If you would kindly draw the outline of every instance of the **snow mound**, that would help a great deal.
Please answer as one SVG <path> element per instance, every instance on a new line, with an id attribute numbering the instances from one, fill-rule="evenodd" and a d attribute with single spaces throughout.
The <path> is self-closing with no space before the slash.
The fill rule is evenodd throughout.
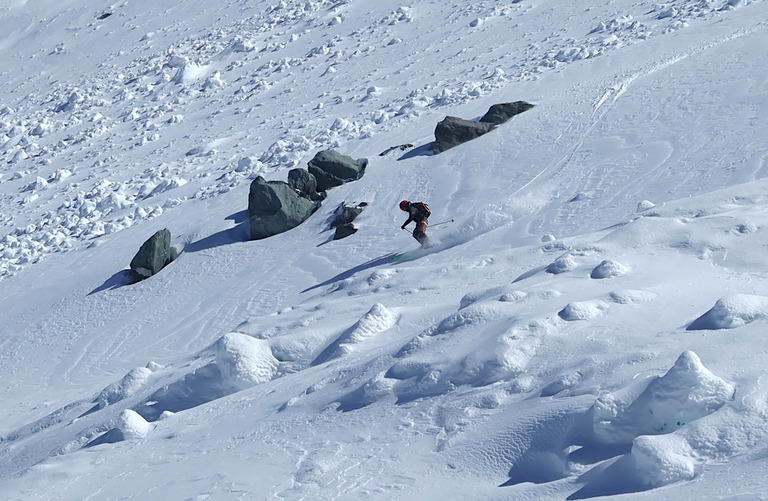
<path id="1" fill-rule="evenodd" d="M 213 346 L 216 365 L 221 372 L 223 383 L 238 391 L 269 381 L 276 375 L 279 363 L 266 342 L 241 333 L 229 333 L 220 338 Z"/>
<path id="2" fill-rule="evenodd" d="M 578 266 L 578 264 L 572 256 L 568 255 L 556 260 L 546 267 L 545 271 L 552 274 L 560 274 L 575 270 Z"/>
<path id="3" fill-rule="evenodd" d="M 633 443 L 631 453 L 635 460 L 637 474 L 640 480 L 646 487 L 653 488 L 679 481 L 692 479 L 695 475 L 697 461 L 693 450 L 688 442 L 683 438 L 674 434 L 659 436 L 641 436 L 636 438 Z"/>
<path id="4" fill-rule="evenodd" d="M 653 300 L 656 296 L 656 294 L 652 292 L 640 290 L 618 290 L 616 291 L 612 291 L 608 296 L 609 300 L 615 303 L 622 304 L 631 304 L 645 302 Z"/>
<path id="5" fill-rule="evenodd" d="M 534 335 L 526 335 L 513 329 L 510 333 L 500 336 L 494 340 L 490 340 L 471 352 L 462 360 L 458 371 L 450 380 L 455 384 L 468 384 L 479 386 L 495 383 L 502 380 L 508 380 L 522 374 L 535 354 L 539 344 L 539 339 Z"/>
<path id="6" fill-rule="evenodd" d="M 595 318 L 603 314 L 609 307 L 608 303 L 603 300 L 592 300 L 588 301 L 581 301 L 570 303 L 558 313 L 561 318 L 568 321 L 587 320 Z"/>
<path id="7" fill-rule="evenodd" d="M 152 373 L 151 369 L 144 367 L 140 367 L 132 370 L 119 381 L 113 383 L 106 387 L 98 396 L 96 400 L 100 409 L 134 395 L 148 381 Z"/>
<path id="8" fill-rule="evenodd" d="M 599 279 L 619 277 L 624 275 L 629 271 L 628 267 L 619 262 L 611 260 L 605 260 L 592 270 L 590 277 L 594 279 Z"/>
<path id="9" fill-rule="evenodd" d="M 123 440 L 140 439 L 146 437 L 153 428 L 152 424 L 148 422 L 140 415 L 137 412 L 130 409 L 124 409 L 120 415 L 116 427 L 122 434 Z"/>
<path id="10" fill-rule="evenodd" d="M 612 444 L 629 443 L 635 438 L 642 435 L 655 435 L 669 433 L 691 422 L 713 413 L 733 398 L 735 388 L 727 382 L 711 373 L 701 362 L 698 356 L 692 351 L 683 352 L 673 366 L 664 376 L 654 379 L 635 400 L 627 404 L 613 394 L 602 395 L 592 407 L 594 436 L 601 442 Z"/>
<path id="11" fill-rule="evenodd" d="M 688 330 L 708 330 L 731 329 L 744 326 L 758 319 L 768 317 L 768 297 L 763 296 L 740 294 L 735 294 L 720 298 L 711 309 L 688 325 Z"/>
<path id="12" fill-rule="evenodd" d="M 384 305 L 377 303 L 361 318 L 345 338 L 344 342 L 349 344 L 358 343 L 376 334 L 387 330 L 395 325 L 397 321 L 397 315 L 387 309 Z"/>
<path id="13" fill-rule="evenodd" d="M 350 329 L 344 333 L 326 348 L 317 358 L 313 363 L 315 365 L 349 354 L 354 348 L 354 346 L 361 343 L 367 339 L 385 331 L 393 327 L 398 322 L 398 316 L 394 313 L 387 309 L 384 305 L 377 303 Z"/>

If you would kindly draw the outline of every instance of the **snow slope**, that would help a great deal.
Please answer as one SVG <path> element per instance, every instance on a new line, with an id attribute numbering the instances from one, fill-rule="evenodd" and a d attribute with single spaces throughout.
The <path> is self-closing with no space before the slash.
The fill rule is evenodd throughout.
<path id="1" fill-rule="evenodd" d="M 0 341 L 0 402 L 0 497 L 4 499 L 583 499 L 600 496 L 645 499 L 767 499 L 768 393 L 762 337 L 768 315 L 764 253 L 768 223 L 768 56 L 765 51 L 768 4 L 758 0 L 611 1 L 589 7 L 545 0 L 454 2 L 413 1 L 389 5 L 368 0 L 121 2 L 11 1 L 0 7 Z M 370 162 L 363 179 L 331 190 L 318 212 L 298 228 L 265 240 L 249 242 L 245 212 L 249 182 L 257 175 L 279 180 L 327 147 Z M 481 138 L 438 155 L 428 154 L 434 126 L 447 115 L 476 119 L 492 104 L 519 100 L 537 105 Z M 155 277 L 129 286 L 125 269 L 143 241 L 166 226 L 183 253 Z M 402 198 L 429 202 L 432 224 L 433 247 L 423 251 L 399 226 L 405 218 L 396 205 Z M 348 239 L 333 241 L 329 219 L 342 201 L 369 203 Z M 406 142 L 415 147 L 378 154 Z"/>

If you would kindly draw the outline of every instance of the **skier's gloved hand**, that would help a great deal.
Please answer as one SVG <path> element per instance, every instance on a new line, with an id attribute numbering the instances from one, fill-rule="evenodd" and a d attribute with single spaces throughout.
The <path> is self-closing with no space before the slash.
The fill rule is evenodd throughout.
<path id="1" fill-rule="evenodd" d="M 401 227 L 402 230 L 405 230 L 406 228 L 405 224 L 404 226 L 403 224 Z"/>

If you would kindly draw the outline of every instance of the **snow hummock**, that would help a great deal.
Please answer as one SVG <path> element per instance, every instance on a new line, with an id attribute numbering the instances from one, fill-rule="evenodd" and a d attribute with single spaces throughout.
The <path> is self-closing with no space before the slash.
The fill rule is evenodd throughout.
<path id="1" fill-rule="evenodd" d="M 641 394 L 628 403 L 616 395 L 608 394 L 601 396 L 592 408 L 595 438 L 605 443 L 626 443 L 641 435 L 660 434 L 669 433 L 714 412 L 733 398 L 735 387 L 710 372 L 695 353 L 686 350 L 665 375 L 652 380 Z"/>
<path id="2" fill-rule="evenodd" d="M 213 345 L 216 366 L 222 374 L 223 384 L 239 391 L 271 380 L 276 374 L 278 370 L 278 361 L 273 355 L 268 344 L 264 340 L 256 339 L 244 334 L 232 332 L 222 337 Z"/>
<path id="3" fill-rule="evenodd" d="M 688 330 L 707 330 L 730 329 L 740 327 L 762 318 L 768 318 L 768 297 L 755 295 L 735 294 L 718 299 L 714 306 L 688 326 Z"/>
<path id="4" fill-rule="evenodd" d="M 396 5 L 370 0 L 119 2 L 109 6 L 44 0 L 11 2 L 0 9 L 0 345 L 0 396 L 5 412 L 0 431 L 0 499 L 538 499 L 763 499 L 766 491 L 768 396 L 764 342 L 768 208 L 766 0 L 617 1 L 600 3 L 534 1 L 414 2 Z M 329 190 L 310 219 L 286 233 L 258 241 L 248 241 L 248 186 L 256 176 L 280 182 L 324 148 L 371 161 L 363 178 Z M 435 156 L 430 152 L 436 123 L 448 115 L 477 120 L 494 104 L 522 100 L 536 105 L 482 137 Z M 181 255 L 158 275 L 134 284 L 126 268 L 143 241 L 166 227 Z M 400 199 L 428 201 L 433 246 L 424 250 L 400 227 Z M 329 227 L 340 204 L 367 202 L 354 235 L 336 242 Z"/>

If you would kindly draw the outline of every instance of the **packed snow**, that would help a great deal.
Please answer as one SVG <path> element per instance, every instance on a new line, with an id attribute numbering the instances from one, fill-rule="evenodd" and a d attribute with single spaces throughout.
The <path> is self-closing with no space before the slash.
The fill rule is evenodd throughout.
<path id="1" fill-rule="evenodd" d="M 12 1 L 0 5 L 0 362 L 0 396 L 5 414 L 0 425 L 0 498 L 9 500 L 152 499 L 676 499 L 768 499 L 768 357 L 762 343 L 768 315 L 768 144 L 768 3 L 761 0 L 619 0 L 592 5 L 542 0 L 451 2 L 412 0 L 399 4 L 362 0 L 123 2 Z M 369 162 L 363 178 L 329 190 L 315 213 L 297 228 L 263 240 L 249 241 L 248 188 L 257 176 L 279 181 L 326 148 Z M 484 135 L 436 155 L 431 148 L 436 124 L 448 115 L 476 121 L 494 104 L 518 101 L 535 105 Z M 155 276 L 134 284 L 127 267 L 144 240 L 167 227 L 180 256 Z M 397 206 L 402 199 L 429 203 L 431 245 L 424 249 L 400 226 L 407 217 Z M 335 241 L 330 225 L 339 205 L 364 203 L 354 235 Z"/>

